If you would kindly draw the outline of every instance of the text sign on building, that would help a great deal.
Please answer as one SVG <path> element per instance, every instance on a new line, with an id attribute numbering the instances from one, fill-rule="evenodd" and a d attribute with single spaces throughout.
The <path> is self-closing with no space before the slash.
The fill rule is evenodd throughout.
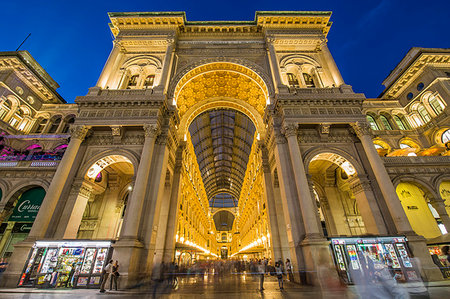
<path id="1" fill-rule="evenodd" d="M 12 221 L 33 222 L 36 217 L 46 192 L 42 188 L 41 190 L 37 190 L 29 190 L 36 192 L 31 192 L 21 197 L 15 207 L 13 212 L 7 221 Z"/>

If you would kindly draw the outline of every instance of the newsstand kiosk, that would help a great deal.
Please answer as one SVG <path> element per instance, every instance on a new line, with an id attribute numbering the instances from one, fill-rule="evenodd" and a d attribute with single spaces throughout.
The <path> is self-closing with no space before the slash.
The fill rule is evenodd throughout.
<path id="1" fill-rule="evenodd" d="M 379 267 L 387 267 L 391 273 L 401 275 L 405 281 L 413 280 L 417 280 L 420 276 L 414 268 L 410 260 L 406 237 L 400 237 L 354 237 L 330 238 L 333 253 L 337 269 L 340 276 L 346 283 L 350 284 L 354 283 L 354 279 L 351 275 L 358 275 L 358 273 L 364 271 L 362 265 L 372 262 L 376 270 Z"/>
<path id="2" fill-rule="evenodd" d="M 31 250 L 18 284 L 18 287 L 59 288 L 65 287 L 80 288 L 99 288 L 101 281 L 103 269 L 109 259 L 111 259 L 112 253 L 111 241 L 100 241 L 65 240 L 61 241 L 37 241 Z"/>

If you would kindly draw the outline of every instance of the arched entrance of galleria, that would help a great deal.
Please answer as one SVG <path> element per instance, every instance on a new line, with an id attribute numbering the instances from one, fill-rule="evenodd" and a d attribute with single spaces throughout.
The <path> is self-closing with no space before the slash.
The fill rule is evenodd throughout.
<path id="1" fill-rule="evenodd" d="M 185 68 L 173 78 L 165 94 L 154 91 L 93 90 L 99 94 L 110 93 L 125 103 L 134 94 L 152 95 L 154 101 L 142 101 L 139 108 L 127 110 L 131 103 L 123 104 L 121 125 L 107 124 L 98 117 L 116 114 L 106 104 L 95 111 L 95 119 L 88 119 L 93 112 L 83 111 L 99 104 L 96 96 L 79 99 L 81 120 L 73 125 L 70 143 L 53 179 L 27 240 L 16 247 L 10 272 L 6 274 L 13 279 L 23 272 L 23 265 L 36 239 L 108 241 L 113 251 L 104 251 L 103 261 L 110 256 L 121 263 L 121 280 L 130 285 L 152 274 L 155 264 L 174 262 L 186 267 L 199 261 L 222 259 L 248 260 L 258 258 L 291 260 L 295 282 L 315 283 L 319 264 L 333 265 L 329 237 L 407 235 L 416 255 L 428 255 L 422 239 L 416 237 L 396 196 L 395 190 L 369 137 L 364 115 L 340 115 L 329 118 L 311 115 L 313 108 L 304 108 L 295 97 L 278 98 L 271 80 L 257 67 L 235 62 L 206 62 Z M 99 274 L 93 270 L 80 282 L 99 284 Z M 360 105 L 362 100 L 355 97 L 349 104 Z M 132 118 L 144 114 L 143 123 Z M 95 249 L 93 259 L 104 249 Z M 344 103 L 339 98 L 336 105 Z"/>

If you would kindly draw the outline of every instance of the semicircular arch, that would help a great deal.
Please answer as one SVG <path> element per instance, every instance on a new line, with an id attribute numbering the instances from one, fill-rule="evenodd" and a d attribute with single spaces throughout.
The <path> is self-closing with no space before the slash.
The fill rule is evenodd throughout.
<path id="1" fill-rule="evenodd" d="M 18 197 L 18 193 L 22 194 L 24 192 L 35 187 L 41 187 L 47 192 L 48 189 L 51 183 L 47 181 L 42 179 L 31 179 L 33 180 L 28 180 L 20 183 L 10 190 L 4 198 L 3 202 L 6 203 L 10 202 L 12 199 L 16 199 L 16 194 Z"/>
<path id="2" fill-rule="evenodd" d="M 195 70 L 201 71 L 203 67 L 204 68 L 208 68 L 208 66 L 212 66 L 220 64 L 228 64 L 233 65 L 237 67 L 241 67 L 243 70 L 247 70 L 256 75 L 263 81 L 265 86 L 267 89 L 267 94 L 270 99 L 272 99 L 274 95 L 274 87 L 271 78 L 265 69 L 251 61 L 243 59 L 232 58 L 226 57 L 220 57 L 218 58 L 209 58 L 200 60 L 188 65 L 175 75 L 171 81 L 169 85 L 168 92 L 168 98 L 174 98 L 175 96 L 177 87 L 183 82 L 182 80 L 191 72 Z"/>
<path id="3" fill-rule="evenodd" d="M 220 108 L 231 109 L 241 112 L 251 119 L 256 128 L 256 132 L 260 134 L 260 138 L 263 138 L 265 130 L 263 119 L 256 109 L 247 103 L 243 101 L 238 100 L 231 98 L 220 97 L 213 100 L 209 99 L 204 100 L 197 103 L 184 113 L 180 121 L 179 130 L 179 137 L 183 138 L 184 134 L 186 134 L 190 125 L 195 118 L 202 113 L 211 110 Z"/>
<path id="4" fill-rule="evenodd" d="M 111 156 L 121 156 L 127 159 L 120 162 L 128 162 L 132 164 L 134 173 L 136 174 L 139 163 L 138 155 L 134 152 L 126 149 L 116 148 L 118 149 L 111 149 L 103 151 L 95 155 L 85 162 L 80 168 L 78 172 L 78 177 L 84 177 L 92 166 L 98 161 L 106 157 Z"/>
<path id="5" fill-rule="evenodd" d="M 439 198 L 432 185 L 429 183 L 416 177 L 408 175 L 402 175 L 393 179 L 393 184 L 395 188 L 401 183 L 409 183 L 414 185 L 424 192 L 424 193 L 428 200 Z"/>
<path id="6" fill-rule="evenodd" d="M 359 175 L 365 174 L 365 171 L 361 164 L 350 154 L 340 149 L 332 147 L 318 147 L 318 146 L 311 149 L 306 152 L 303 159 L 306 171 L 308 170 L 310 164 L 316 156 L 323 154 L 331 154 L 330 157 L 325 157 L 324 155 L 322 159 L 327 160 L 331 162 L 340 166 L 342 166 L 336 163 L 337 160 L 333 160 L 333 154 L 335 158 L 337 156 L 344 160 L 339 161 L 348 161 L 355 170 L 358 176 Z"/>

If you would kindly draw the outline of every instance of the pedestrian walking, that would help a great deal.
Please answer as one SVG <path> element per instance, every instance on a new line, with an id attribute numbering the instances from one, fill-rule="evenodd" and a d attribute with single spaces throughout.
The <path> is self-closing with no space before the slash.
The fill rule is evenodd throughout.
<path id="1" fill-rule="evenodd" d="M 114 284 L 114 288 L 117 292 L 118 288 L 118 279 L 120 275 L 118 269 L 119 271 L 119 265 L 117 259 L 112 266 L 112 272 L 110 280 L 110 291 L 111 291 L 113 287 L 113 282 Z"/>
<path id="2" fill-rule="evenodd" d="M 258 267 L 257 265 L 258 274 L 260 277 L 260 286 L 259 290 L 262 291 L 264 290 L 263 286 L 264 282 L 265 268 L 266 267 L 264 261 L 260 260 L 259 259 Z"/>
<path id="3" fill-rule="evenodd" d="M 285 264 L 286 266 L 286 270 L 288 274 L 289 281 L 293 282 L 294 280 L 292 268 L 292 265 L 289 259 L 286 259 L 286 263 Z"/>
<path id="4" fill-rule="evenodd" d="M 103 279 L 101 285 L 100 292 L 103 293 L 106 291 L 105 288 L 106 282 L 109 276 L 112 272 L 112 268 L 113 260 L 110 260 L 108 264 L 104 267 L 103 272 Z"/>
<path id="5" fill-rule="evenodd" d="M 282 262 L 276 262 L 275 267 L 275 269 L 280 290 L 283 290 L 283 275 Z"/>

